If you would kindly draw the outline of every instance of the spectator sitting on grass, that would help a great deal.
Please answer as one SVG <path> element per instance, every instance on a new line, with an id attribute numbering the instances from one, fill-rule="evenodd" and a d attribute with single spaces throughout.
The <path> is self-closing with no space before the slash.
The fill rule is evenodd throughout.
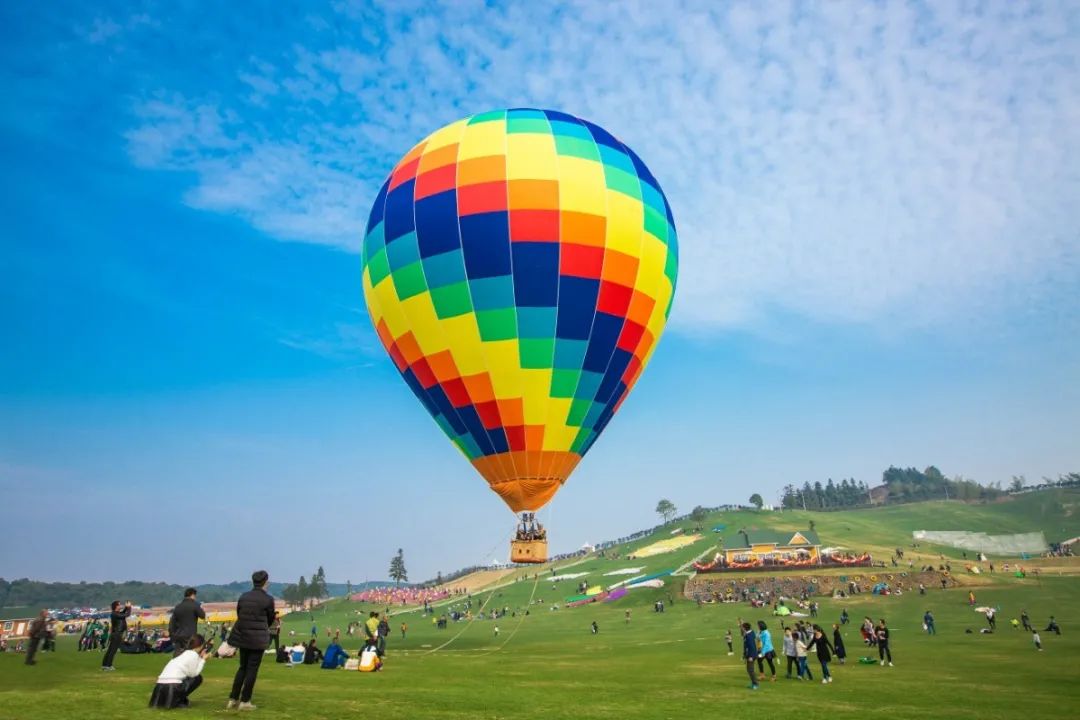
<path id="1" fill-rule="evenodd" d="M 360 654 L 360 664 L 359 668 L 360 672 L 373 672 L 381 670 L 383 663 L 377 652 L 377 646 L 375 640 L 369 638 L 366 642 Z"/>
<path id="2" fill-rule="evenodd" d="M 345 665 L 348 655 L 338 642 L 334 642 L 329 645 L 325 654 L 322 658 L 322 669 L 336 669 Z"/>

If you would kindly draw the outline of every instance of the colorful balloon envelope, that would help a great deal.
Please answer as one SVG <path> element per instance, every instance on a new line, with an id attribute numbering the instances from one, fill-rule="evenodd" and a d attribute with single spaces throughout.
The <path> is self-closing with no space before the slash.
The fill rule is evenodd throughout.
<path id="1" fill-rule="evenodd" d="M 677 238 L 671 210 L 658 182 L 637 154 L 602 128 L 564 112 L 512 108 L 475 115 L 437 130 L 410 150 L 394 168 L 378 194 L 370 215 L 362 250 L 364 296 L 378 336 L 408 385 L 446 434 L 513 511 L 536 511 L 550 500 L 608 424 L 649 361 L 669 315 L 677 277 Z"/>

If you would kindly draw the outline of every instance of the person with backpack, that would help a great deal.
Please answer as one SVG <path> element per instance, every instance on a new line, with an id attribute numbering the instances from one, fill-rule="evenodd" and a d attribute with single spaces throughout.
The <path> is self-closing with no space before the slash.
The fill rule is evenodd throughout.
<path id="1" fill-rule="evenodd" d="M 924 628 L 928 635 L 935 635 L 936 631 L 934 622 L 934 618 L 929 608 L 924 615 Z"/>

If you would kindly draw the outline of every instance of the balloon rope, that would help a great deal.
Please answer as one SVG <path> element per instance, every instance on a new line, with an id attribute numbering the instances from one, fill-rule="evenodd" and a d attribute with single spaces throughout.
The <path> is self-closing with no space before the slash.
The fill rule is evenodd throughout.
<path id="1" fill-rule="evenodd" d="M 471 613 L 469 619 L 463 627 L 447 641 L 423 654 L 421 657 L 426 657 L 446 647 L 452 643 L 465 632 L 466 632 L 476 619 L 477 615 L 483 612 L 487 605 L 495 595 L 495 590 L 493 587 L 489 592 L 488 598 L 484 602 L 475 615 Z M 483 557 L 488 557 L 504 541 L 500 541 L 489 550 Z"/>
<path id="2" fill-rule="evenodd" d="M 509 644 L 523 624 L 527 614 L 523 613 L 515 626 L 504 642 L 496 648 L 480 654 L 480 656 L 484 656 L 501 651 Z M 539 571 L 535 575 L 534 584 L 528 601 L 526 607 L 527 611 L 532 605 L 538 587 L 539 579 Z M 547 520 L 547 528 L 551 528 L 551 520 L 553 512 L 553 503 L 548 505 Z M 555 566 L 553 561 L 552 566 Z"/>

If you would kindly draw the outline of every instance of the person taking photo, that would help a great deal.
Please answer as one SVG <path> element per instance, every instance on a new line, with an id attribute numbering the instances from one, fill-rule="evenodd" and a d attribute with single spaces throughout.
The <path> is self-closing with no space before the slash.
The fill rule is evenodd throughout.
<path id="1" fill-rule="evenodd" d="M 206 644 L 202 634 L 193 634 L 187 641 L 187 648 L 168 662 L 158 677 L 149 702 L 149 707 L 168 709 L 190 707 L 189 697 L 202 683 L 202 671 L 211 652 L 212 648 Z"/>

